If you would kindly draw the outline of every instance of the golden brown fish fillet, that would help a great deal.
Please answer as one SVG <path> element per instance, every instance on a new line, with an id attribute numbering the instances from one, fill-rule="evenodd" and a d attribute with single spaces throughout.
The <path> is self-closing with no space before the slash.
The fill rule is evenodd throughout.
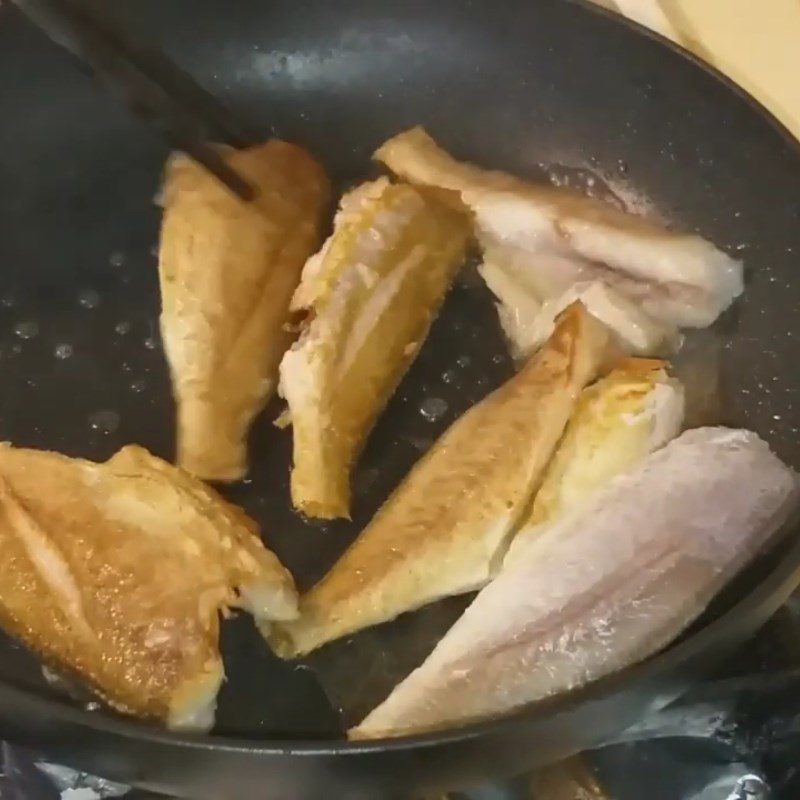
<path id="1" fill-rule="evenodd" d="M 617 209 L 611 205 L 564 189 L 531 183 L 500 172 L 485 170 L 452 158 L 419 126 L 395 136 L 380 147 L 374 156 L 400 177 L 413 183 L 459 193 L 462 202 L 474 213 L 476 232 L 491 272 L 506 272 L 501 281 L 491 274 L 488 282 L 503 283 L 502 301 L 514 311 L 513 287 L 528 306 L 530 293 L 541 302 L 562 294 L 576 283 L 601 280 L 638 304 L 644 312 L 664 324 L 681 327 L 707 327 L 743 290 L 742 264 L 696 234 L 675 233 L 652 221 Z"/>
<path id="2" fill-rule="evenodd" d="M 574 513 L 615 476 L 629 470 L 653 451 L 663 446 L 680 432 L 684 411 L 684 391 L 679 382 L 667 376 L 665 361 L 630 358 L 622 361 L 605 377 L 583 391 L 557 450 L 547 469 L 530 511 L 518 529 L 504 559 L 504 567 L 512 563 L 531 541 L 557 522 L 565 513 Z"/>
<path id="3" fill-rule="evenodd" d="M 320 245 L 322 217 L 329 199 L 329 184 L 322 168 L 301 148 L 277 139 L 242 151 L 225 151 L 228 163 L 252 183 L 259 194 L 252 203 L 243 203 L 195 163 L 180 155 L 171 158 L 161 199 L 164 205 L 159 270 L 162 301 L 161 332 L 171 371 L 178 416 L 178 464 L 194 474 L 212 480 L 236 480 L 247 470 L 246 441 L 249 427 L 276 389 L 278 362 L 293 338 L 287 327 L 290 301 L 307 258 Z"/>
<path id="4" fill-rule="evenodd" d="M 135 446 L 124 448 L 102 465 L 43 451 L 14 448 L 6 444 L 0 448 L 0 624 L 50 663 L 86 681 L 113 706 L 122 712 L 165 721 L 170 727 L 203 728 L 212 724 L 216 695 L 224 674 L 218 647 L 219 612 L 236 605 L 247 609 L 264 625 L 275 619 L 288 620 L 297 615 L 297 598 L 291 575 L 259 540 L 256 523 L 196 479 Z"/>
<path id="5" fill-rule="evenodd" d="M 308 311 L 307 325 L 298 342 L 282 359 L 280 392 L 288 402 L 294 440 L 294 465 L 291 482 L 294 506 L 311 517 L 348 517 L 350 501 L 350 472 L 374 423 L 419 350 L 464 257 L 469 230 L 467 218 L 430 192 L 383 179 L 362 185 L 342 199 L 332 236 L 307 264 L 292 306 Z"/>
<path id="6" fill-rule="evenodd" d="M 595 378 L 607 359 L 610 333 L 577 303 L 564 313 L 547 345 L 519 373 L 457 420 L 413 469 L 366 528 L 324 578 L 301 599 L 301 618 L 275 627 L 269 637 L 277 653 L 289 657 L 305 653 L 330 640 L 385 621 L 446 596 L 468 592 L 484 585 L 500 566 L 508 540 L 539 483 L 583 387 Z"/>

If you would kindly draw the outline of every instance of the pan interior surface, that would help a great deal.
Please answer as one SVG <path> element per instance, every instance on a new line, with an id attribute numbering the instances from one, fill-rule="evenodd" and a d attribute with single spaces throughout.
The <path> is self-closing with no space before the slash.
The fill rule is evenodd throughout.
<path id="1" fill-rule="evenodd" d="M 695 230 L 746 261 L 747 295 L 713 332 L 690 338 L 678 366 L 690 386 L 692 423 L 721 422 L 749 427 L 765 437 L 784 460 L 800 469 L 800 373 L 794 367 L 800 335 L 800 282 L 795 277 L 800 255 L 800 163 L 797 151 L 752 106 L 677 54 L 602 16 L 563 0 L 498 3 L 448 0 L 427 4 L 348 0 L 266 4 L 257 0 L 128 0 L 120 6 L 206 87 L 226 100 L 266 137 L 277 135 L 309 146 L 343 189 L 376 173 L 368 158 L 378 144 L 401 129 L 422 123 L 456 155 L 537 179 L 552 179 L 608 192 L 633 209 L 653 214 L 680 229 Z M 153 201 L 167 152 L 153 136 L 8 7 L 0 8 L 0 373 L 0 439 L 99 460 L 133 441 L 168 459 L 174 448 L 173 404 L 159 337 L 156 256 L 159 213 Z M 412 465 L 453 420 L 513 372 L 488 293 L 468 267 L 453 289 L 417 361 L 381 418 L 357 470 L 353 521 L 313 525 L 292 513 L 289 495 L 290 434 L 271 425 L 281 406 L 274 402 L 252 432 L 250 477 L 224 493 L 260 522 L 271 546 L 305 589 L 326 571 Z M 229 679 L 220 695 L 217 734 L 254 740 L 313 740 L 334 738 L 421 660 L 468 600 L 452 599 L 326 648 L 300 665 L 274 658 L 246 617 L 225 624 L 222 643 Z M 43 675 L 36 660 L 10 640 L 0 640 L 0 681 L 64 703 L 85 704 L 88 698 Z M 762 569 L 737 585 L 734 599 L 741 599 L 781 557 L 777 550 Z M 443 413 L 423 414 L 433 398 Z"/>

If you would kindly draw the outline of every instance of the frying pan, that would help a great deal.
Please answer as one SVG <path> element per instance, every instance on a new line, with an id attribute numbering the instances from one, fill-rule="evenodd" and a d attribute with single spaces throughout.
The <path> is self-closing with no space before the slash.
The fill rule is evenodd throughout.
<path id="1" fill-rule="evenodd" d="M 536 178 L 552 177 L 603 188 L 683 229 L 695 230 L 745 259 L 748 272 L 747 296 L 713 333 L 686 343 L 696 393 L 695 420 L 743 424 L 762 434 L 785 460 L 800 468 L 800 374 L 796 368 L 800 335 L 800 151 L 797 144 L 756 102 L 673 46 L 601 11 L 568 0 L 407 0 L 294 0 L 117 0 L 132 22 L 261 131 L 305 144 L 321 157 L 342 189 L 370 175 L 369 154 L 386 137 L 421 122 L 455 155 Z M 305 665 L 285 664 L 273 658 L 245 618 L 226 623 L 222 637 L 229 681 L 221 694 L 217 728 L 209 737 L 178 735 L 114 716 L 44 678 L 36 660 L 9 640 L 0 643 L 0 737 L 37 748 L 53 759 L 124 782 L 183 797 L 405 797 L 501 778 L 599 743 L 674 697 L 752 634 L 781 604 L 800 581 L 800 542 L 791 534 L 743 574 L 685 638 L 654 658 L 584 689 L 481 724 L 411 739 L 348 744 L 341 737 L 342 715 L 355 714 L 414 666 L 463 607 L 464 599 L 451 600 L 326 649 Z M 172 403 L 157 331 L 158 300 L 155 261 L 158 213 L 152 202 L 166 152 L 150 133 L 76 69 L 73 62 L 5 5 L 0 24 L 0 437 L 101 460 L 129 441 L 169 458 L 173 447 Z M 453 290 L 421 354 L 375 430 L 359 470 L 353 523 L 306 524 L 291 512 L 288 497 L 289 437 L 270 426 L 276 410 L 270 408 L 253 434 L 251 479 L 228 490 L 269 532 L 270 542 L 304 589 L 320 577 L 425 448 L 452 420 L 512 372 L 490 300 L 468 271 Z M 431 396 L 446 401 L 448 411 L 435 420 L 418 413 Z"/>

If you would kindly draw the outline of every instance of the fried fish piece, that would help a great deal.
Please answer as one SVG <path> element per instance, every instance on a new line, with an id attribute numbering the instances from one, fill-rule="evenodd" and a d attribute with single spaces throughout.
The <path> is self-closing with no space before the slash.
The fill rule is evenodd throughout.
<path id="1" fill-rule="evenodd" d="M 225 674 L 218 647 L 219 614 L 236 605 L 249 611 L 264 627 L 272 620 L 288 620 L 297 616 L 297 596 L 291 576 L 259 539 L 256 523 L 196 479 L 136 446 L 125 447 L 104 464 L 75 459 L 55 453 L 18 448 L 0 444 L 0 624 L 51 664 L 87 682 L 106 701 L 121 712 L 164 721 L 171 728 L 204 729 L 213 723 L 216 695 Z"/>
<path id="2" fill-rule="evenodd" d="M 290 302 L 306 260 L 320 244 L 323 216 L 329 201 L 329 184 L 323 170 L 304 149 L 282 141 L 274 140 L 243 150 L 224 150 L 226 161 L 253 184 L 258 194 L 251 203 L 244 203 L 198 165 L 184 156 L 174 155 L 168 165 L 161 201 L 164 207 L 160 249 L 159 272 L 162 303 L 161 330 L 177 405 L 178 438 L 177 459 L 180 466 L 200 477 L 212 480 L 237 480 L 245 474 L 247 467 L 246 441 L 250 425 L 276 390 L 278 365 L 294 335 L 287 329 Z"/>
<path id="3" fill-rule="evenodd" d="M 681 384 L 667 375 L 665 361 L 629 358 L 623 361 L 608 375 L 584 390 L 557 450 L 547 469 L 530 511 L 516 533 L 504 560 L 504 567 L 516 560 L 529 543 L 567 513 L 574 513 L 613 477 L 631 469 L 651 452 L 663 446 L 680 432 L 684 409 L 684 393 Z"/>
<path id="4" fill-rule="evenodd" d="M 648 356 L 667 354 L 676 350 L 681 341 L 681 336 L 675 327 L 659 321 L 647 315 L 637 304 L 609 285 L 599 280 L 577 283 L 561 294 L 535 305 L 525 288 L 516 283 L 513 276 L 501 268 L 484 263 L 479 270 L 490 289 L 499 299 L 498 313 L 502 327 L 510 344 L 513 357 L 518 361 L 526 359 L 541 346 L 551 333 L 557 317 L 567 306 L 576 301 L 583 303 L 587 310 L 615 332 L 624 350 L 631 355 Z"/>
<path id="5" fill-rule="evenodd" d="M 604 202 L 563 189 L 532 184 L 503 173 L 485 170 L 457 161 L 441 149 L 423 129 L 418 127 L 402 133 L 385 143 L 374 156 L 400 177 L 416 184 L 438 187 L 459 193 L 464 204 L 474 212 L 478 238 L 492 267 L 504 269 L 514 281 L 528 287 L 541 302 L 563 293 L 576 283 L 600 279 L 640 305 L 644 312 L 661 322 L 678 327 L 707 327 L 743 292 L 742 264 L 697 235 L 675 233 L 647 219 L 621 211 Z"/>
<path id="6" fill-rule="evenodd" d="M 547 345 L 520 372 L 457 420 L 422 458 L 328 574 L 301 599 L 299 620 L 274 627 L 269 638 L 277 654 L 287 657 L 301 655 L 333 639 L 394 618 L 403 613 L 448 596 L 469 592 L 484 585 L 500 567 L 508 540 L 538 485 L 582 390 L 607 363 L 610 333 L 577 303 L 564 313 Z"/>
<path id="7" fill-rule="evenodd" d="M 696 619 L 714 596 L 771 538 L 797 505 L 798 476 L 778 459 L 754 432 L 706 427 L 687 432 L 649 456 L 629 473 L 617 476 L 593 497 L 579 514 L 568 514 L 533 541 L 517 560 L 481 592 L 417 670 L 411 673 L 350 735 L 353 739 L 398 736 L 455 726 L 500 713 L 588 683 L 657 652 Z"/>
<path id="8" fill-rule="evenodd" d="M 331 518 L 349 516 L 351 470 L 375 421 L 418 352 L 464 258 L 469 232 L 468 219 L 431 192 L 402 184 L 392 184 L 385 178 L 361 185 L 342 199 L 332 235 L 306 266 L 292 306 L 307 311 L 306 326 L 297 343 L 284 356 L 280 369 L 280 392 L 288 403 L 294 441 L 294 467 L 290 478 L 294 506 L 310 517 Z"/>

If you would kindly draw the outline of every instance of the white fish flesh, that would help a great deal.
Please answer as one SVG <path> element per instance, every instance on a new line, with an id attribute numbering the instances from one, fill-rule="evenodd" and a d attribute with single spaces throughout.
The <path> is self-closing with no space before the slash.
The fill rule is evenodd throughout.
<path id="1" fill-rule="evenodd" d="M 421 128 L 414 128 L 387 141 L 374 156 L 398 175 L 414 183 L 442 188 L 458 193 L 463 203 L 474 213 L 477 237 L 492 265 L 501 266 L 535 288 L 541 302 L 562 293 L 579 281 L 603 280 L 642 307 L 642 311 L 660 321 L 678 327 L 707 327 L 743 292 L 742 264 L 699 235 L 673 232 L 656 223 L 618 209 L 606 203 L 562 189 L 529 183 L 503 173 L 488 171 L 453 159 Z"/>

